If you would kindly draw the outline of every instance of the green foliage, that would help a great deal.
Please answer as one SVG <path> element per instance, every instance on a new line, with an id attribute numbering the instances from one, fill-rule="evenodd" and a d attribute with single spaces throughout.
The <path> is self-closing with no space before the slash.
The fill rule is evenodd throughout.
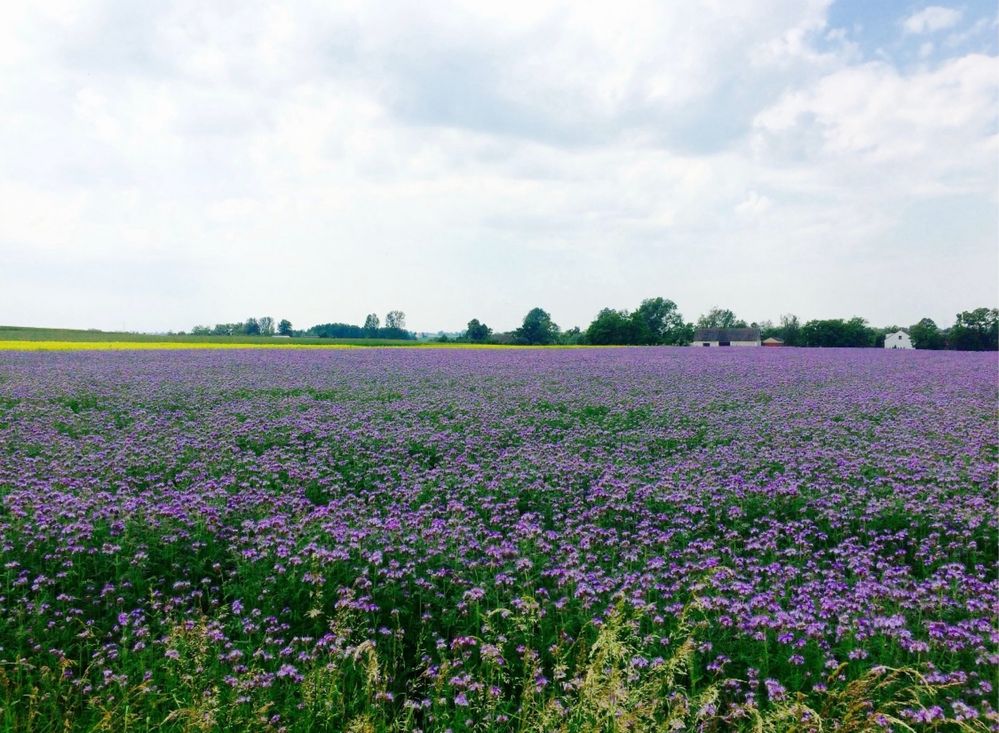
<path id="1" fill-rule="evenodd" d="M 945 348 L 946 344 L 945 334 L 940 330 L 932 319 L 928 318 L 923 318 L 919 322 L 908 329 L 909 334 L 913 342 L 914 347 L 918 349 L 925 349 L 936 350 Z"/>
<path id="2" fill-rule="evenodd" d="M 716 307 L 712 307 L 707 314 L 701 315 L 697 322 L 697 328 L 742 328 L 747 327 L 747 323 L 743 320 L 736 317 L 733 311 Z"/>
<path id="3" fill-rule="evenodd" d="M 292 336 L 293 331 L 291 322 L 286 319 L 282 319 L 279 323 L 277 329 L 278 334 L 282 336 Z"/>
<path id="4" fill-rule="evenodd" d="M 601 310 L 586 331 L 586 339 L 588 343 L 596 345 L 610 345 L 615 344 L 622 345 L 643 343 L 644 337 L 639 322 L 631 318 L 627 311 L 620 311 L 610 308 L 606 308 Z"/>
<path id="5" fill-rule="evenodd" d="M 535 345 L 545 345 L 555 343 L 559 333 L 558 327 L 552 320 L 550 314 L 539 307 L 535 307 L 525 316 L 522 325 L 515 332 L 516 339 L 521 343 Z"/>
<path id="6" fill-rule="evenodd" d="M 868 326 L 865 318 L 855 317 L 847 321 L 840 319 L 814 320 L 807 322 L 801 329 L 801 345 L 816 347 L 875 347 L 877 333 L 874 329 Z"/>
<path id="7" fill-rule="evenodd" d="M 310 337 L 325 339 L 380 339 L 415 340 L 415 336 L 411 332 L 395 327 L 373 327 L 369 328 L 368 323 L 378 323 L 377 315 L 371 314 L 367 318 L 365 327 L 343 323 L 330 323 L 313 325 L 306 333 Z"/>
<path id="8" fill-rule="evenodd" d="M 578 326 L 575 326 L 563 332 L 559 335 L 558 343 L 562 345 L 579 345 L 587 343 L 585 333 L 581 331 Z"/>
<path id="9" fill-rule="evenodd" d="M 400 310 L 392 310 L 387 313 L 385 320 L 385 328 L 399 330 L 401 331 L 406 329 L 406 317 L 404 312 Z"/>
<path id="10" fill-rule="evenodd" d="M 631 313 L 625 310 L 618 310 L 607 308 L 601 310 L 585 332 L 585 339 L 587 343 L 598 345 L 655 345 L 659 344 L 680 345 L 690 343 L 694 332 L 690 324 L 685 323 L 674 302 L 660 297 L 644 299 L 638 309 Z"/>
<path id="11" fill-rule="evenodd" d="M 960 350 L 979 351 L 990 351 L 999 350 L 999 309 L 982 307 L 971 311 L 963 311 L 957 315 L 955 325 L 950 329 L 949 340 L 951 348 Z"/>
<path id="12" fill-rule="evenodd" d="M 263 316 L 258 319 L 253 317 L 248 318 L 244 323 L 219 323 L 212 327 L 204 325 L 197 325 L 191 328 L 191 335 L 202 336 L 273 336 L 275 331 L 273 318 L 269 316 Z M 290 323 L 288 325 L 290 332 Z"/>
<path id="13" fill-rule="evenodd" d="M 0 326 L 0 341 L 16 341 L 31 342 L 52 341 L 72 343 L 103 342 L 126 343 L 138 343 L 245 344 L 250 345 L 273 344 L 273 338 L 265 336 L 248 336 L 237 332 L 218 335 L 211 333 L 215 329 L 208 328 L 208 332 L 181 334 L 152 334 L 91 330 L 35 328 Z M 377 338 L 366 338 L 358 326 L 358 335 L 354 337 L 334 336 L 317 337 L 306 332 L 297 332 L 296 344 L 323 345 L 338 344 L 358 346 L 414 346 L 417 342 L 412 333 L 407 332 L 399 339 Z"/>
<path id="14" fill-rule="evenodd" d="M 804 346 L 803 339 L 801 332 L 801 325 L 798 316 L 791 314 L 782 314 L 780 318 L 780 326 L 774 326 L 768 323 L 761 326 L 761 338 L 765 340 L 766 338 L 774 337 L 783 341 L 784 346 Z"/>
<path id="15" fill-rule="evenodd" d="M 661 297 L 644 299 L 638 309 L 632 314 L 632 318 L 639 324 L 643 338 L 650 344 L 681 345 L 690 343 L 693 337 L 692 328 L 685 322 L 675 302 Z"/>
<path id="16" fill-rule="evenodd" d="M 476 343 L 483 343 L 488 341 L 492 333 L 492 329 L 474 317 L 468 322 L 465 337 L 469 342 Z"/>
<path id="17" fill-rule="evenodd" d="M 474 601 L 465 616 L 477 619 L 478 630 L 467 646 L 434 649 L 438 659 L 400 689 L 395 675 L 408 654 L 429 652 L 433 645 L 424 633 L 412 640 L 411 650 L 394 635 L 377 644 L 365 638 L 356 615 L 345 609 L 325 612 L 322 596 L 302 597 L 308 616 L 336 642 L 326 654 L 297 664 L 299 682 L 279 678 L 264 686 L 258 681 L 267 675 L 267 662 L 248 656 L 235 674 L 223 660 L 231 650 L 217 641 L 226 626 L 238 626 L 240 620 L 226 615 L 160 619 L 161 642 L 128 652 L 118 662 L 112 693 L 87 694 L 77 681 L 101 680 L 102 667 L 65 654 L 46 661 L 20 654 L 0 669 L 0 727 L 12 731 L 160 731 L 164 733 L 209 733 L 217 731 L 400 733 L 407 731 L 515 731 L 545 733 L 633 733 L 688 730 L 781 733 L 860 733 L 876 730 L 916 730 L 904 720 L 905 710 L 926 710 L 947 686 L 914 667 L 877 667 L 855 677 L 844 664 L 828 673 L 811 693 L 794 693 L 769 705 L 733 701 L 725 676 L 708 673 L 702 650 L 711 646 L 700 600 L 693 597 L 665 629 L 622 601 L 605 617 L 577 625 L 569 619 L 543 618 L 537 599 L 528 594 L 519 599 L 517 608 L 486 610 Z M 989 730 L 984 722 L 939 716 L 932 730 L 972 733 Z M 540 682 L 543 666 L 555 669 L 556 680 Z M 173 560 L 202 563 L 197 555 Z M 659 656 L 650 664 L 650 649 Z"/>

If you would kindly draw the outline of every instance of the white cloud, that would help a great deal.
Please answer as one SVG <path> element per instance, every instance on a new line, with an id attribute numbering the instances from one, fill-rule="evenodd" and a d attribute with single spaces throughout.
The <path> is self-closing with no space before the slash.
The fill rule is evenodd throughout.
<path id="1" fill-rule="evenodd" d="M 907 17 L 903 22 L 903 28 L 907 33 L 916 34 L 922 34 L 931 33 L 953 27 L 961 20 L 963 13 L 957 9 L 939 6 L 930 6 Z"/>
<path id="2" fill-rule="evenodd" d="M 0 44 L 0 124 L 0 321 L 94 326 L 149 328 L 184 328 L 202 320 L 233 320 L 264 311 L 305 325 L 402 307 L 416 328 L 457 328 L 474 316 L 507 329 L 531 306 L 542 304 L 564 325 L 583 324 L 605 304 L 632 308 L 639 297 L 661 293 L 679 302 L 689 318 L 718 301 L 753 319 L 793 310 L 804 316 L 838 315 L 844 296 L 873 320 L 907 322 L 923 315 L 905 298 L 851 289 L 860 260 L 873 272 L 895 264 L 913 200 L 946 213 L 949 197 L 966 197 L 988 217 L 996 211 L 995 56 L 967 54 L 909 72 L 887 63 L 865 63 L 849 32 L 827 27 L 827 0 L 760 0 L 754 3 L 573 2 L 329 3 L 253 1 L 224 13 L 192 1 L 162 7 L 77 1 L 63 11 L 0 9 L 0 39 L 17 38 L 17 46 Z M 943 320 L 970 294 L 993 297 L 995 258 L 992 230 L 978 226 L 954 235 L 973 280 L 926 312 Z M 928 277 L 940 271 L 940 257 L 917 232 L 905 255 L 908 266 Z M 716 262 L 740 262 L 739 278 L 699 279 Z M 755 271 L 782 284 L 763 291 L 742 275 Z M 100 272 L 132 279 L 126 298 Z M 809 286 L 818 267 L 825 273 L 821 287 Z"/>
<path id="3" fill-rule="evenodd" d="M 771 200 L 767 197 L 759 194 L 755 191 L 750 191 L 747 195 L 745 199 L 735 206 L 736 213 L 746 217 L 757 217 L 769 210 L 772 204 Z"/>
<path id="4" fill-rule="evenodd" d="M 824 77 L 806 90 L 791 92 L 756 117 L 754 127 L 775 146 L 792 130 L 811 152 L 826 157 L 851 156 L 861 163 L 900 162 L 918 163 L 924 172 L 921 182 L 905 181 L 900 183 L 907 186 L 937 182 L 943 185 L 946 171 L 962 172 L 961 180 L 973 179 L 981 187 L 993 180 L 991 171 L 980 164 L 983 156 L 994 147 L 996 130 L 995 107 L 996 94 L 995 83 L 999 69 L 999 58 L 981 55 L 970 55 L 945 62 L 937 68 L 904 75 L 883 61 L 848 67 Z M 926 177 L 931 170 L 940 176 Z"/>

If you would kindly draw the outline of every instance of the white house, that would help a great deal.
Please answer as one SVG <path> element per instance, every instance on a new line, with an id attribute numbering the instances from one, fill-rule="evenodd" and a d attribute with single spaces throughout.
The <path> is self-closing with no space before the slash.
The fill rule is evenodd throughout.
<path id="1" fill-rule="evenodd" d="M 884 349 L 914 349 L 910 336 L 905 331 L 899 331 L 885 335 Z"/>
<path id="2" fill-rule="evenodd" d="M 760 329 L 756 328 L 705 328 L 696 330 L 692 346 L 715 347 L 740 346 L 761 346 Z"/>

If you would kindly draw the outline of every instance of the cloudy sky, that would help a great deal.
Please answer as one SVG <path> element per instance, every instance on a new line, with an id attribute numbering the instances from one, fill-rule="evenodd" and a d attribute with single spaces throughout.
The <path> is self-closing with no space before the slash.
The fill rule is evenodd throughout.
<path id="1" fill-rule="evenodd" d="M 563 327 L 585 326 L 602 306 L 632 308 L 649 295 L 673 298 L 689 320 L 716 304 L 752 321 L 794 312 L 803 318 L 864 316 L 876 324 L 909 324 L 926 315 L 950 325 L 957 310 L 996 304 L 999 287 L 999 168 L 997 22 L 994 2 L 971 0 L 948 5 L 861 0 L 794 0 L 437 2 L 84 2 L 8 0 L 0 9 L 0 324 L 162 330 L 268 314 L 302 326 L 331 321 L 360 322 L 367 312 L 402 308 L 415 330 L 460 329 L 472 316 L 504 331 L 539 304 Z"/>

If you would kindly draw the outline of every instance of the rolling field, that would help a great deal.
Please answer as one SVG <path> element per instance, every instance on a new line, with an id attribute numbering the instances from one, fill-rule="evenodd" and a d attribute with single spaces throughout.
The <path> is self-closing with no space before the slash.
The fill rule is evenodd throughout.
<path id="1" fill-rule="evenodd" d="M 0 351 L 65 351 L 223 349 L 239 349 L 262 348 L 275 349 L 372 347 L 383 348 L 482 349 L 528 349 L 541 348 L 554 349 L 581 348 L 577 346 L 537 346 L 466 343 L 368 338 L 282 338 L 270 336 L 207 336 L 152 334 L 90 330 L 37 328 L 4 326 L 0 325 Z"/>
<path id="2" fill-rule="evenodd" d="M 284 348 L 350 346 L 414 346 L 425 343 L 408 340 L 376 339 L 358 339 L 278 338 L 271 336 L 206 336 L 153 334 L 126 332 L 110 332 L 97 330 L 21 327 L 0 325 L 0 350 L 96 350 L 119 349 L 126 350 L 153 349 L 218 348 Z"/>
<path id="3" fill-rule="evenodd" d="M 994 709 L 999 658 L 996 491 L 998 368 L 994 354 L 866 350 L 621 348 L 564 350 L 310 349 L 0 352 L 0 730 L 7 731 L 767 731 L 990 731 L 999 725 Z"/>

